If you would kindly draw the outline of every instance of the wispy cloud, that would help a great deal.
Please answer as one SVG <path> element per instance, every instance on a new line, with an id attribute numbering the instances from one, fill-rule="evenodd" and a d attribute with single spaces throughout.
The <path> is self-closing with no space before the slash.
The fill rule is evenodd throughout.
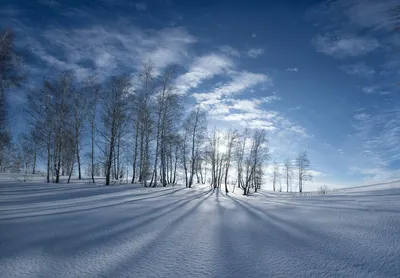
<path id="1" fill-rule="evenodd" d="M 217 75 L 220 75 L 229 70 L 234 68 L 234 63 L 228 56 L 222 55 L 212 53 L 204 56 L 199 57 L 194 60 L 189 67 L 188 71 L 184 74 L 178 77 L 176 84 L 177 89 L 182 93 L 186 93 L 190 89 L 198 87 L 200 83 L 207 79 L 211 78 Z"/>
<path id="2" fill-rule="evenodd" d="M 327 55 L 333 56 L 339 58 L 352 57 L 365 55 L 370 52 L 375 50 L 380 46 L 379 42 L 374 38 L 367 37 L 347 36 L 341 36 L 339 37 L 331 35 L 323 35 L 319 34 L 313 39 L 313 43 L 315 46 L 318 52 L 321 52 Z"/>
<path id="3" fill-rule="evenodd" d="M 220 47 L 219 46 L 220 51 L 225 54 L 231 56 L 235 57 L 239 57 L 241 56 L 239 51 L 232 47 L 227 45 L 225 45 Z"/>
<path id="4" fill-rule="evenodd" d="M 365 0 L 361 1 L 357 0 L 342 0 L 330 1 L 328 0 L 321 3 L 312 8 L 309 14 L 314 18 L 320 21 L 330 20 L 335 26 L 330 25 L 327 27 L 334 28 L 336 26 L 345 24 L 349 28 L 356 29 L 354 28 L 363 29 L 373 29 L 373 30 L 385 28 L 386 29 L 391 30 L 393 26 L 393 19 L 389 17 L 389 12 L 393 10 L 398 4 L 398 0 Z"/>
<path id="5" fill-rule="evenodd" d="M 358 160 L 352 168 L 352 170 L 364 175 L 369 179 L 378 180 L 383 180 L 391 178 L 395 176 L 399 177 L 399 172 L 390 167 L 393 162 L 400 162 L 400 146 L 397 141 L 400 135 L 400 109 L 396 108 L 382 112 L 366 114 L 366 112 L 355 114 L 354 119 L 354 124 L 355 132 L 353 140 L 358 149 L 359 155 Z"/>
<path id="6" fill-rule="evenodd" d="M 286 71 L 291 72 L 298 72 L 298 68 L 294 67 L 292 68 L 287 68 Z"/>
<path id="7" fill-rule="evenodd" d="M 375 71 L 372 67 L 368 66 L 363 63 L 356 63 L 358 64 L 345 65 L 340 67 L 344 72 L 350 75 L 355 75 L 361 77 L 370 77 L 374 75 Z"/>
<path id="8" fill-rule="evenodd" d="M 367 94 L 372 94 L 387 95 L 391 93 L 390 91 L 384 89 L 380 86 L 367 86 L 362 88 L 362 91 Z"/>
<path id="9" fill-rule="evenodd" d="M 50 27 L 42 32 L 41 35 L 34 36 L 35 32 L 31 32 L 28 26 L 25 27 L 26 36 L 24 41 L 20 42 L 22 48 L 27 49 L 50 67 L 55 67 L 59 70 L 74 69 L 72 70 L 89 69 L 100 75 L 104 74 L 109 75 L 115 71 L 122 68 L 139 68 L 143 62 L 151 60 L 157 70 L 172 64 L 185 62 L 189 56 L 188 52 L 189 46 L 195 42 L 196 38 L 191 35 L 183 28 L 166 28 L 149 32 L 146 32 L 132 25 L 127 28 L 123 21 L 107 27 L 100 25 L 95 25 L 88 28 L 65 29 L 56 27 Z"/>
<path id="10" fill-rule="evenodd" d="M 37 0 L 39 4 L 50 6 L 55 6 L 60 4 L 57 1 L 53 0 Z"/>
<path id="11" fill-rule="evenodd" d="M 246 54 L 247 54 L 248 57 L 255 58 L 263 54 L 264 53 L 264 49 L 260 48 L 251 48 L 253 49 L 249 49 Z"/>
<path id="12" fill-rule="evenodd" d="M 147 5 L 144 3 L 136 3 L 135 6 L 136 9 L 142 11 L 148 10 L 147 9 Z"/>

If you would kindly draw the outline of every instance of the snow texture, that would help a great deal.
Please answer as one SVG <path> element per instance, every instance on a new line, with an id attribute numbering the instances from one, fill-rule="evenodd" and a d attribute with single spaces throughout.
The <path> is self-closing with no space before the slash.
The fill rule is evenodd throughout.
<path id="1" fill-rule="evenodd" d="M 143 188 L 137 185 L 106 186 L 83 184 L 48 184 L 36 182 L 17 183 L 11 180 L 0 182 L 0 277 L 219 277 L 400 277 L 400 185 L 354 188 L 320 196 L 295 196 L 291 194 L 262 191 L 249 197 L 241 196 L 240 190 L 227 194 L 205 187 L 187 189 L 182 187 L 158 188 Z"/>

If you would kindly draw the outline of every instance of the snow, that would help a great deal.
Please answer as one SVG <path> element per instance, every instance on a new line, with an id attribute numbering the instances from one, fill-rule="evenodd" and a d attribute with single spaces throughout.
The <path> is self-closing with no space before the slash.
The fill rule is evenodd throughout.
<path id="1" fill-rule="evenodd" d="M 239 189 L 227 195 L 206 186 L 189 189 L 177 186 L 165 188 L 143 188 L 137 185 L 106 186 L 74 183 L 70 184 L 49 184 L 31 181 L 24 183 L 4 179 L 0 184 L 0 277 L 245 277 L 400 277 L 400 184 L 356 188 L 339 190 L 327 195 L 313 196 L 295 196 L 291 194 L 262 191 L 249 197 L 241 196 Z"/>

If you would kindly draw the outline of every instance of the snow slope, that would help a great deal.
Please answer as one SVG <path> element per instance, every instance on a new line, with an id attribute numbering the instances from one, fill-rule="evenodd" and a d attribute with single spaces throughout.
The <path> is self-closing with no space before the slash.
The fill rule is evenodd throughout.
<path id="1" fill-rule="evenodd" d="M 191 189 L 177 187 L 152 189 L 129 185 L 107 187 L 85 184 L 69 184 L 18 183 L 0 183 L 0 277 L 214 277 L 400 277 L 400 186 L 356 190 L 338 191 L 331 195 L 294 197 L 290 194 L 263 192 L 250 197 L 241 196 L 239 191 L 226 195 L 218 191 L 214 192 L 207 187 Z"/>

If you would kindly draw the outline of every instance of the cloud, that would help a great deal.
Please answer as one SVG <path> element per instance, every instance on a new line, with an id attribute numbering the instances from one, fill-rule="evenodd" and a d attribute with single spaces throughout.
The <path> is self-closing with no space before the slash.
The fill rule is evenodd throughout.
<path id="1" fill-rule="evenodd" d="M 227 45 L 219 47 L 220 51 L 225 54 L 229 56 L 238 57 L 240 57 L 241 56 L 239 52 L 239 51 L 232 47 Z"/>
<path id="2" fill-rule="evenodd" d="M 252 33 L 252 38 L 256 38 L 257 37 L 256 33 Z"/>
<path id="3" fill-rule="evenodd" d="M 38 0 L 38 3 L 43 5 L 50 6 L 55 6 L 60 4 L 56 1 L 52 0 Z"/>
<path id="4" fill-rule="evenodd" d="M 135 6 L 136 9 L 140 11 L 144 11 L 147 10 L 147 5 L 144 3 L 136 3 Z"/>
<path id="5" fill-rule="evenodd" d="M 58 70 L 89 70 L 100 76 L 112 75 L 123 69 L 139 69 L 144 61 L 152 60 L 157 71 L 171 64 L 184 63 L 189 57 L 189 47 L 197 40 L 183 28 L 166 28 L 158 30 L 145 31 L 129 24 L 123 20 L 114 24 L 110 24 L 106 28 L 104 24 L 72 29 L 67 29 L 51 26 L 39 33 L 34 31 L 28 26 L 24 26 L 25 39 L 18 42 L 20 47 L 28 50 L 36 57 L 46 64 L 48 68 L 54 68 Z"/>
<path id="6" fill-rule="evenodd" d="M 191 64 L 188 71 L 184 75 L 179 76 L 176 82 L 176 87 L 180 93 L 185 93 L 193 88 L 197 88 L 201 82 L 205 80 L 213 77 L 217 75 L 220 75 L 229 70 L 234 68 L 234 63 L 228 56 L 222 55 L 212 53 L 207 55 L 196 58 Z"/>
<path id="7" fill-rule="evenodd" d="M 292 68 L 287 68 L 286 71 L 291 72 L 298 72 L 298 68 L 294 67 Z"/>
<path id="8" fill-rule="evenodd" d="M 394 22 L 389 16 L 389 12 L 393 10 L 398 4 L 398 0 L 365 0 L 361 1 L 357 0 L 337 0 L 335 1 L 325 1 L 311 9 L 309 15 L 313 18 L 322 21 L 328 20 L 334 23 L 335 26 L 340 25 L 345 25 L 353 29 L 373 29 L 371 30 L 383 29 L 392 30 Z"/>
<path id="9" fill-rule="evenodd" d="M 362 91 L 367 94 L 373 94 L 386 95 L 390 94 L 390 92 L 386 90 L 382 89 L 382 87 L 380 86 L 367 86 L 362 88 Z"/>
<path id="10" fill-rule="evenodd" d="M 374 75 L 375 71 L 373 68 L 368 66 L 363 63 L 357 63 L 359 64 L 354 64 L 342 66 L 340 68 L 346 73 L 350 75 L 355 75 L 361 77 L 370 77 Z"/>
<path id="11" fill-rule="evenodd" d="M 264 49 L 260 48 L 251 48 L 253 49 L 249 49 L 246 54 L 248 57 L 255 58 L 263 54 L 264 53 Z"/>
<path id="12" fill-rule="evenodd" d="M 319 34 L 313 39 L 313 43 L 318 51 L 327 55 L 333 56 L 339 58 L 351 57 L 362 56 L 377 49 L 380 45 L 378 41 L 374 38 L 369 37 L 343 36 L 339 37 L 330 35 L 323 35 Z"/>
<path id="13" fill-rule="evenodd" d="M 359 155 L 354 163 L 352 170 L 365 176 L 369 179 L 382 180 L 388 179 L 398 174 L 390 165 L 396 162 L 400 162 L 400 146 L 398 142 L 400 134 L 400 109 L 397 107 L 383 111 L 371 112 L 367 114 L 366 112 L 356 114 L 354 117 L 355 121 L 353 125 L 355 132 L 353 135 L 354 145 Z"/>

